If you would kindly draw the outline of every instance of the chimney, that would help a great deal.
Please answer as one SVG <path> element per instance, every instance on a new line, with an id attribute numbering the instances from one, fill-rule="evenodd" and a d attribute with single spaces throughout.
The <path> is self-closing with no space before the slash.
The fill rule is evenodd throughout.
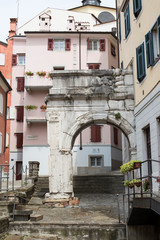
<path id="1" fill-rule="evenodd" d="M 17 24 L 17 18 L 10 18 L 10 24 L 9 37 L 11 37 L 16 34 Z"/>

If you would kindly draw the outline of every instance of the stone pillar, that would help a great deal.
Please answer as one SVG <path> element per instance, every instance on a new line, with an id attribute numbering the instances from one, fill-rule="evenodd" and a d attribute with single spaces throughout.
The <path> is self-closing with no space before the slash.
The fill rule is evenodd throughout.
<path id="1" fill-rule="evenodd" d="M 61 145 L 62 138 L 61 140 L 62 127 L 64 119 L 61 119 L 61 117 L 58 113 L 54 112 L 49 112 L 48 115 L 48 139 L 50 146 L 49 167 L 49 193 L 46 194 L 46 199 L 52 200 L 57 199 L 67 199 L 71 197 L 73 197 L 73 191 L 72 172 L 72 160 L 71 151 L 63 148 L 63 151 Z"/>

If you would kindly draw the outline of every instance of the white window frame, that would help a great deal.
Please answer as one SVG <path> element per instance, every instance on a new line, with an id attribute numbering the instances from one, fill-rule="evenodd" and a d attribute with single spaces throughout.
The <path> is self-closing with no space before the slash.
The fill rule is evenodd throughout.
<path id="1" fill-rule="evenodd" d="M 0 154 L 2 154 L 2 133 L 0 131 Z"/>
<path id="2" fill-rule="evenodd" d="M 56 51 L 65 51 L 65 40 L 63 39 L 54 39 L 53 42 L 53 50 Z"/>
<path id="3" fill-rule="evenodd" d="M 0 95 L 0 114 L 3 115 L 3 96 L 1 92 Z"/>
<path id="4" fill-rule="evenodd" d="M 160 47 L 159 43 L 158 28 L 158 24 L 157 21 L 155 25 L 152 29 L 153 42 L 154 54 L 154 61 L 160 57 Z"/>
<path id="5" fill-rule="evenodd" d="M 17 54 L 17 61 L 18 59 L 17 63 L 19 63 L 16 65 L 23 65 L 21 66 L 25 65 L 25 54 L 21 53 L 23 54 Z"/>
<path id="6" fill-rule="evenodd" d="M 0 53 L 0 65 L 3 66 L 5 65 L 5 54 L 4 53 Z"/>
<path id="7" fill-rule="evenodd" d="M 103 166 L 103 156 L 101 155 L 97 156 L 90 156 L 89 159 L 89 163 L 90 167 L 94 167 L 92 168 L 97 167 L 99 168 Z M 98 161 L 100 158 L 100 164 L 99 166 Z M 92 164 L 92 160 L 94 160 L 94 165 Z"/>
<path id="8" fill-rule="evenodd" d="M 89 39 L 89 45 L 88 50 L 93 51 L 98 51 L 99 49 L 99 40 L 95 39 Z M 96 43 L 96 44 L 95 45 L 95 43 Z"/>

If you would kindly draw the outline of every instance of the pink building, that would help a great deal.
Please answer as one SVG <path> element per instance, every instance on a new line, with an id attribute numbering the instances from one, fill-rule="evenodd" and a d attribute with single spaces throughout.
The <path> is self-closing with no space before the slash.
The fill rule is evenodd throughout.
<path id="1" fill-rule="evenodd" d="M 40 175 L 48 175 L 48 157 L 50 149 L 47 143 L 47 125 L 45 107 L 45 97 L 48 93 L 49 88 L 54 84 L 54 80 L 50 79 L 49 72 L 57 70 L 75 70 L 102 69 L 117 68 L 117 42 L 116 37 L 111 30 L 107 31 L 103 28 L 100 28 L 101 22 L 93 14 L 55 9 L 48 8 L 43 12 L 21 27 L 13 38 L 13 52 L 12 63 L 13 67 L 12 74 L 12 85 L 13 91 L 12 98 L 11 117 L 13 120 L 11 123 L 11 150 L 10 155 L 11 165 L 15 165 L 18 170 L 21 166 L 23 161 L 24 166 L 30 161 L 40 161 Z M 111 130 L 108 126 L 101 128 L 107 129 Z M 87 142 L 87 134 L 85 140 Z M 105 142 L 105 137 L 103 134 Z M 111 140 L 109 144 L 111 145 Z"/>

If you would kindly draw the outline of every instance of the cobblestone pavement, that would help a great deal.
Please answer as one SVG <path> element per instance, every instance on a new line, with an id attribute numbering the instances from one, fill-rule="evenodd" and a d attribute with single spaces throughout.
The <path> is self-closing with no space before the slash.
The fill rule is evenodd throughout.
<path id="1" fill-rule="evenodd" d="M 80 194 L 75 196 L 79 198 L 79 206 L 73 208 L 69 207 L 65 208 L 56 208 L 48 207 L 44 205 L 39 205 L 39 206 L 35 208 L 34 202 L 38 202 L 36 197 L 32 202 L 32 203 L 29 207 L 33 209 L 35 214 L 43 214 L 43 219 L 39 222 L 43 222 L 70 223 L 74 222 L 81 223 L 88 223 L 88 221 L 91 223 L 100 223 L 98 224 L 106 223 L 104 224 L 113 223 L 117 223 L 118 221 L 118 211 L 117 196 L 112 194 Z M 122 218 L 122 204 L 122 195 L 119 195 L 118 200 L 119 198 L 119 202 L 121 215 Z"/>
<path id="2" fill-rule="evenodd" d="M 54 208 L 46 206 L 42 204 L 42 199 L 34 198 L 32 199 L 31 203 L 27 208 L 33 209 L 34 213 L 38 215 L 41 214 L 43 215 L 43 219 L 37 222 L 40 223 L 51 223 L 62 224 L 60 223 L 69 224 L 97 224 L 101 224 L 105 225 L 110 224 L 118 224 L 117 196 L 116 195 L 110 194 L 80 194 L 75 196 L 79 198 L 79 206 L 73 208 L 69 207 L 65 208 Z M 1 238 L 0 239 L 11 240 L 44 240 L 42 239 L 51 240 L 58 240 L 57 236 L 47 237 L 43 236 L 31 236 L 33 237 L 25 236 L 12 235 L 8 236 Z M 119 195 L 119 201 L 121 213 L 122 213 L 122 195 Z"/>

